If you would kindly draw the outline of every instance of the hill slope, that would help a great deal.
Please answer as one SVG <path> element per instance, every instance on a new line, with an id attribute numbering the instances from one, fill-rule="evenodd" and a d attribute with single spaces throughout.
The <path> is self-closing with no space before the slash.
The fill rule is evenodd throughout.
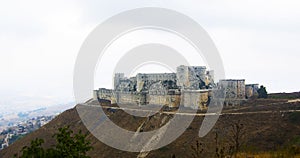
<path id="1" fill-rule="evenodd" d="M 297 143 L 300 139 L 300 112 L 295 112 L 290 110 L 300 110 L 300 102 L 296 101 L 289 101 L 280 97 L 280 99 L 254 100 L 247 102 L 244 106 L 238 107 L 226 107 L 223 112 L 214 128 L 208 135 L 203 138 L 198 138 L 198 133 L 200 125 L 204 117 L 202 116 L 196 116 L 187 130 L 177 140 L 162 148 L 145 154 L 143 156 L 150 157 L 172 157 L 173 154 L 177 157 L 191 157 L 195 152 L 191 146 L 196 146 L 197 141 L 202 142 L 204 151 L 202 155 L 212 157 L 215 153 L 216 145 L 216 132 L 218 135 L 218 146 L 224 148 L 229 154 L 231 146 L 234 144 L 234 124 L 242 124 L 243 133 L 241 134 L 240 143 L 249 150 L 257 151 L 266 151 L 275 150 L 279 147 L 286 146 Z M 19 140 L 4 150 L 0 151 L 0 158 L 12 157 L 21 150 L 24 145 L 29 145 L 31 140 L 35 138 L 42 138 L 45 140 L 44 147 L 47 148 L 55 144 L 55 140 L 51 136 L 56 132 L 58 128 L 68 125 L 76 132 L 82 130 L 84 133 L 88 131 L 83 124 L 78 115 L 75 107 L 64 112 L 47 124 L 41 128 Z M 121 127 L 134 131 L 143 126 L 143 131 L 147 131 L 159 128 L 169 119 L 172 118 L 172 114 L 160 113 L 156 114 L 152 117 L 148 118 L 147 123 L 144 123 L 146 118 L 136 117 L 129 115 L 121 110 L 115 110 L 107 109 L 106 111 L 110 119 Z M 135 157 L 142 156 L 140 153 L 134 153 L 121 151 L 110 147 L 97 140 L 92 134 L 88 134 L 88 139 L 92 142 L 93 150 L 88 153 L 91 157 Z"/>

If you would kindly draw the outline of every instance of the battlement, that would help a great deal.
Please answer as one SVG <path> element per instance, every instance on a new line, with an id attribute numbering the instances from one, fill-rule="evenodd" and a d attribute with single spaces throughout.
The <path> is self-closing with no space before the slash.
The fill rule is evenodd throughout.
<path id="1" fill-rule="evenodd" d="M 214 70 L 207 71 L 206 66 L 187 66 L 181 65 L 176 68 L 176 73 L 139 73 L 135 76 L 127 78 L 123 73 L 116 73 L 114 79 L 114 89 L 108 89 L 102 88 L 94 91 L 94 99 L 104 99 L 111 100 L 111 102 L 137 104 L 142 105 L 151 104 L 168 105 L 166 106 L 176 107 L 180 105 L 193 108 L 198 108 L 202 109 L 206 107 L 210 99 L 210 92 L 214 89 L 225 89 L 226 93 L 225 102 L 228 104 L 234 104 L 254 95 L 258 86 L 255 84 L 245 86 L 245 79 L 227 79 L 221 80 L 216 84 L 214 81 Z"/>

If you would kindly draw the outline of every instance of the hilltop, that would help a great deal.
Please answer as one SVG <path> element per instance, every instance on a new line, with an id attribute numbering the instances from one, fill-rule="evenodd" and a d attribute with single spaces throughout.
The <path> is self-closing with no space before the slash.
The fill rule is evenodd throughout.
<path id="1" fill-rule="evenodd" d="M 280 150 L 284 147 L 296 146 L 300 146 L 300 93 L 287 93 L 273 94 L 269 95 L 269 99 L 250 99 L 243 106 L 225 107 L 215 127 L 203 138 L 198 138 L 198 133 L 200 125 L 204 117 L 202 116 L 196 116 L 187 130 L 175 141 L 168 145 L 160 149 L 143 154 L 120 151 L 110 147 L 97 140 L 92 134 L 88 134 L 88 139 L 92 142 L 93 150 L 88 153 L 91 157 L 170 157 L 174 156 L 179 157 L 191 157 L 194 152 L 193 147 L 197 146 L 197 141 L 201 143 L 201 147 L 204 151 L 202 154 L 207 157 L 214 157 L 216 146 L 216 135 L 218 139 L 218 146 L 228 152 L 233 143 L 234 131 L 235 124 L 243 130 L 240 138 L 241 148 L 246 148 L 248 152 L 262 152 L 276 150 Z M 24 145 L 29 145 L 31 140 L 35 138 L 42 138 L 45 140 L 44 147 L 47 148 L 52 146 L 56 142 L 52 136 L 59 128 L 68 125 L 76 132 L 81 131 L 88 133 L 88 131 L 83 124 L 79 117 L 75 107 L 64 112 L 59 115 L 47 124 L 16 142 L 4 150 L 0 151 L 0 158 L 12 157 L 21 150 Z M 106 112 L 110 119 L 121 127 L 133 131 L 140 130 L 141 128 L 145 131 L 156 129 L 164 125 L 173 115 L 169 113 L 160 112 L 149 118 L 136 117 L 129 115 L 122 110 L 106 108 Z M 98 104 L 94 100 L 88 104 Z M 109 103 L 105 103 L 106 106 L 110 106 Z"/>

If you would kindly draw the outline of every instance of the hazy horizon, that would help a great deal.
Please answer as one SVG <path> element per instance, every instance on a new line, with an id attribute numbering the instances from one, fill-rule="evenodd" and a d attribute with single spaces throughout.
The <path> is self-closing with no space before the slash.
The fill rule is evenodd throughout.
<path id="1" fill-rule="evenodd" d="M 224 1 L 198 1 L 194 0 L 180 1 L 153 0 L 149 1 L 144 0 L 120 1 L 115 0 L 107 1 L 60 1 L 56 0 L 45 2 L 32 0 L 26 1 L 3 1 L 0 7 L 0 69 L 2 75 L 0 79 L 0 106 L 5 109 L 11 107 L 26 107 L 66 103 L 74 101 L 73 94 L 73 68 L 77 54 L 82 43 L 91 31 L 99 24 L 111 16 L 126 10 L 142 7 L 161 7 L 175 10 L 189 16 L 195 20 L 208 32 L 218 49 L 223 61 L 226 77 L 232 79 L 246 79 L 246 83 L 258 83 L 264 85 L 270 93 L 281 92 L 300 92 L 300 86 L 298 80 L 300 76 L 299 64 L 300 52 L 299 44 L 300 38 L 300 1 L 294 0 L 276 0 L 260 1 L 256 0 L 240 1 L 236 0 Z M 178 50 L 186 47 L 185 43 L 179 43 L 180 39 L 173 38 L 173 36 L 149 30 L 142 32 L 137 32 L 121 37 L 110 51 L 118 55 L 105 58 L 107 63 L 114 63 L 117 57 L 121 56 L 125 47 L 132 46 L 132 39 L 142 42 L 149 41 L 154 42 L 159 37 L 161 41 L 169 42 L 178 45 Z M 114 64 L 105 64 L 106 72 L 97 72 L 95 78 L 95 88 L 102 86 L 110 87 Z M 155 72 L 167 71 L 161 67 L 139 69 L 144 72 L 148 69 Z M 204 65 L 206 63 L 196 60 L 193 65 Z"/>

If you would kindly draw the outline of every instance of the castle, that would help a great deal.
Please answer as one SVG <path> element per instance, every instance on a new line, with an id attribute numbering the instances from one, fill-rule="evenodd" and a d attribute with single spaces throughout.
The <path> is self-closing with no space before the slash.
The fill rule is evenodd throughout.
<path id="1" fill-rule="evenodd" d="M 225 102 L 226 105 L 234 105 L 239 104 L 248 98 L 249 98 L 257 94 L 258 84 L 245 85 L 245 80 L 221 80 L 217 83 L 214 82 L 214 71 L 208 71 L 205 66 L 186 66 L 182 65 L 177 67 L 176 73 L 155 73 L 149 74 L 139 73 L 134 77 L 126 78 L 123 73 L 116 73 L 114 77 L 114 89 L 99 88 L 98 90 L 94 90 L 93 95 L 93 99 L 97 100 L 102 99 L 110 100 L 113 103 L 123 104 L 152 105 L 164 105 L 170 107 L 177 107 L 181 105 L 192 108 L 206 109 L 211 99 L 213 89 L 223 89 L 226 91 Z"/>

